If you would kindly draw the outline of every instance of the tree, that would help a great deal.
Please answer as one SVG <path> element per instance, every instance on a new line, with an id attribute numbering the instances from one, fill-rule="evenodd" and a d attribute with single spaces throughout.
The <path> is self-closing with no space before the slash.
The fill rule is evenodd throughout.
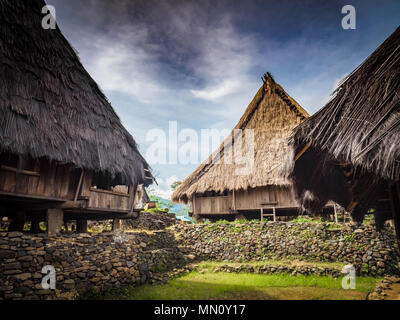
<path id="1" fill-rule="evenodd" d="M 175 191 L 182 183 L 182 181 L 176 181 L 172 183 L 171 186 L 172 191 Z"/>

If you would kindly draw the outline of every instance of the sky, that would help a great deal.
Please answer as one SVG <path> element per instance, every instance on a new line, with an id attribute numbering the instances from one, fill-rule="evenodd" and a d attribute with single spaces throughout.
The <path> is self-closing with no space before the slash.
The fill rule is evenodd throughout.
<path id="1" fill-rule="evenodd" d="M 163 131 L 166 136 L 165 146 L 168 160 L 171 152 L 178 152 L 184 141 L 179 142 L 176 148 L 170 144 L 170 121 L 176 123 L 178 133 L 186 129 L 194 130 L 200 138 L 202 129 L 231 130 L 237 123 L 262 83 L 261 77 L 268 71 L 281 86 L 311 115 L 324 106 L 341 80 L 367 58 L 400 24 L 400 1 L 379 0 L 340 1 L 300 0 L 263 1 L 255 0 L 240 1 L 228 0 L 137 1 L 129 0 L 46 0 L 56 8 L 56 21 L 64 35 L 77 52 L 84 66 L 106 95 L 119 116 L 123 124 L 135 139 L 143 156 L 149 161 L 158 182 L 157 193 L 167 199 L 170 195 L 172 182 L 186 178 L 213 150 L 213 145 L 201 144 L 199 155 L 189 163 L 176 162 L 156 163 L 150 151 L 156 140 L 151 140 L 152 133 Z M 342 7 L 350 4 L 356 9 L 356 29 L 343 30 L 342 25 Z"/>

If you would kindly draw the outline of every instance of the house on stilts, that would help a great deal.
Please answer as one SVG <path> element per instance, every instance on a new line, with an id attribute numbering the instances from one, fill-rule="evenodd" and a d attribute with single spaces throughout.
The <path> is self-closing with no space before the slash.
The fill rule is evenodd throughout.
<path id="1" fill-rule="evenodd" d="M 109 219 L 123 219 L 136 216 L 146 201 L 145 187 L 153 182 L 149 166 L 139 152 L 136 142 L 124 127 L 107 99 L 82 65 L 76 53 L 62 34 L 59 28 L 46 30 L 42 28 L 42 9 L 45 5 L 44 0 L 16 1 L 6 0 L 1 2 L 0 59 L 0 217 L 8 217 L 12 221 L 10 230 L 22 230 L 26 221 L 31 221 L 31 232 L 39 232 L 39 222 L 47 220 L 47 230 L 50 234 L 59 232 L 64 221 L 76 220 L 79 231 L 86 231 L 86 220 Z"/>
<path id="2" fill-rule="evenodd" d="M 360 223 L 372 208 L 375 213 L 375 221 L 378 228 L 382 228 L 385 220 L 393 219 L 400 240 L 400 72 L 400 26 L 396 31 L 377 48 L 364 62 L 342 81 L 333 98 L 318 112 L 306 120 L 296 128 L 290 141 L 292 156 L 289 161 L 287 174 L 293 182 L 296 194 L 308 211 L 317 212 L 330 200 L 337 202 L 352 214 L 353 220 Z"/>
<path id="3" fill-rule="evenodd" d="M 285 158 L 289 151 L 288 140 L 292 129 L 309 117 L 308 113 L 274 81 L 268 72 L 264 77 L 263 84 L 248 107 L 240 120 L 231 133 L 216 151 L 189 176 L 184 181 L 172 195 L 172 200 L 176 202 L 191 203 L 192 216 L 199 220 L 206 218 L 212 220 L 222 219 L 261 218 L 282 216 L 297 215 L 301 209 L 293 194 L 291 182 L 282 173 L 282 167 L 285 163 Z"/>

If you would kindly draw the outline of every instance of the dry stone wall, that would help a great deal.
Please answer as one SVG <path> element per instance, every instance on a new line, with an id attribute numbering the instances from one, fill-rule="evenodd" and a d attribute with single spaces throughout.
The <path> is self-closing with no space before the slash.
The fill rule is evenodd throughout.
<path id="1" fill-rule="evenodd" d="M 335 262 L 354 265 L 360 275 L 372 275 L 395 274 L 399 272 L 399 257 L 393 228 L 387 228 L 381 233 L 377 232 L 373 226 L 352 227 L 348 225 L 339 227 L 324 223 L 297 223 L 271 222 L 264 224 L 256 222 L 241 224 L 230 223 L 187 225 L 177 225 L 174 229 L 180 245 L 188 247 L 201 259 L 206 260 L 243 262 L 250 261 L 297 259 L 304 261 L 325 262 Z"/>
<path id="2" fill-rule="evenodd" d="M 101 288 L 106 285 L 117 287 L 123 285 L 140 285 L 151 279 L 154 273 L 170 270 L 184 264 L 184 257 L 177 247 L 173 234 L 165 231 L 157 231 L 150 234 L 146 233 L 128 233 L 116 234 L 112 233 L 53 236 L 41 235 L 31 236 L 16 232 L 0 233 L 0 299 L 39 299 L 74 298 L 78 293 L 94 287 Z M 42 280 L 45 275 L 41 273 L 43 266 L 54 266 L 56 273 L 56 290 L 43 289 Z"/>
<path id="3" fill-rule="evenodd" d="M 398 274 L 399 260 L 396 241 L 393 230 L 388 228 L 381 233 L 376 232 L 373 226 L 365 226 L 357 228 L 346 226 L 337 227 L 329 224 L 272 222 L 263 224 L 259 222 L 248 223 L 197 224 L 171 223 L 167 229 L 154 231 L 155 226 L 149 225 L 151 218 L 160 221 L 159 214 L 145 217 L 145 222 L 139 224 L 141 229 L 149 229 L 153 231 L 116 233 L 76 234 L 53 236 L 24 234 L 16 232 L 0 232 L 0 299 L 72 299 L 88 289 L 130 285 L 134 286 L 149 283 L 165 282 L 170 277 L 190 269 L 188 263 L 204 260 L 235 262 L 241 262 L 240 266 L 228 264 L 220 266 L 214 271 L 272 273 L 312 274 L 340 276 L 341 268 L 337 265 L 317 266 L 304 263 L 293 263 L 284 261 L 334 262 L 355 265 L 359 275 L 379 275 Z M 45 290 L 42 285 L 43 274 L 42 269 L 46 266 L 54 266 L 56 273 L 56 290 Z M 246 263 L 253 261 L 264 261 L 263 265 L 256 267 Z"/>

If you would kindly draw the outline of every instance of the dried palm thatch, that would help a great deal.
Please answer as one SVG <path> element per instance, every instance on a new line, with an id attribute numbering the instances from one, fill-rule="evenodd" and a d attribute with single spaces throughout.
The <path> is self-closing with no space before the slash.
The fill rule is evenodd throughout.
<path id="1" fill-rule="evenodd" d="M 240 120 L 231 133 L 216 151 L 187 178 L 172 195 L 172 201 L 181 201 L 186 203 L 191 200 L 194 194 L 210 191 L 221 192 L 235 190 L 244 190 L 271 185 L 280 186 L 291 186 L 290 180 L 282 176 L 280 167 L 285 156 L 289 150 L 287 140 L 293 128 L 308 117 L 308 113 L 275 82 L 268 72 L 264 77 L 264 83 L 253 99 Z M 254 166 L 247 172 L 242 169 L 249 168 L 249 158 L 245 158 L 245 155 L 254 156 Z M 248 154 L 249 146 L 252 142 L 251 134 L 246 133 L 250 131 L 254 133 L 253 154 Z M 235 149 L 235 143 L 239 143 L 238 135 L 242 137 L 242 143 Z"/>
<path id="2" fill-rule="evenodd" d="M 307 209 L 315 213 L 329 200 L 334 200 L 348 209 L 357 220 L 361 221 L 368 209 L 376 205 L 375 201 L 387 186 L 387 181 L 399 181 L 400 173 L 400 27 L 370 56 L 341 83 L 334 96 L 324 108 L 295 128 L 290 141 L 292 155 L 297 155 L 297 158 L 292 157 L 286 167 L 288 169 L 285 175 L 290 177 L 294 183 L 295 192 Z"/>
<path id="3" fill-rule="evenodd" d="M 139 152 L 136 142 L 122 125 L 120 120 L 105 96 L 84 68 L 74 50 L 59 30 L 44 30 L 41 23 L 44 16 L 41 11 L 45 4 L 44 0 L 0 0 L 0 7 L 0 132 L 0 152 L 14 154 L 22 157 L 43 158 L 60 163 L 68 163 L 78 167 L 101 173 L 116 184 L 149 184 L 153 181 L 145 176 L 149 166 Z"/>
<path id="4" fill-rule="evenodd" d="M 347 77 L 335 92 L 335 97 L 323 108 L 296 128 L 293 135 L 292 144 L 296 145 L 309 143 L 339 160 L 364 169 L 382 178 L 397 181 L 400 176 L 400 57 L 400 28 L 397 29 L 378 49 Z"/>

